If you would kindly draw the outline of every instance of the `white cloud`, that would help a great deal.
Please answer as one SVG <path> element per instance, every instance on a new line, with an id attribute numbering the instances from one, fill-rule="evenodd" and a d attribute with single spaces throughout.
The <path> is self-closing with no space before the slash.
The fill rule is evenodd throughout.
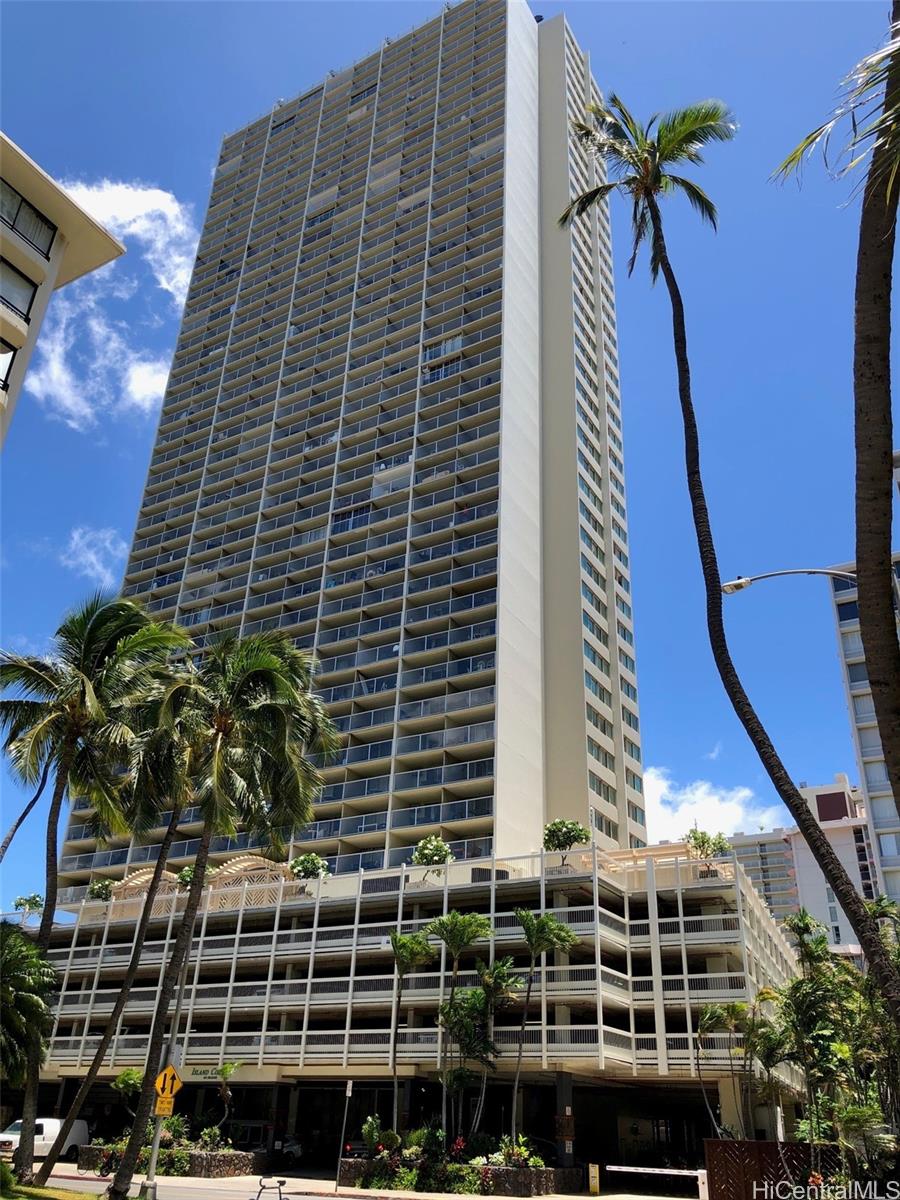
<path id="1" fill-rule="evenodd" d="M 740 831 L 750 832 L 760 827 L 773 828 L 786 824 L 787 814 L 780 804 L 764 805 L 749 787 L 724 788 L 701 778 L 681 786 L 673 781 L 667 768 L 648 767 L 644 774 L 644 793 L 648 838 L 649 842 L 680 841 L 693 825 L 712 833 L 721 832 L 727 835 Z"/>
<path id="2" fill-rule="evenodd" d="M 153 274 L 159 287 L 168 292 L 179 309 L 184 303 L 192 270 L 198 234 L 190 207 L 181 203 L 171 192 L 134 182 L 119 182 L 105 179 L 93 184 L 65 180 L 62 185 L 72 198 L 127 245 L 135 242 Z"/>
<path id="3" fill-rule="evenodd" d="M 711 751 L 703 755 L 706 760 L 713 761 L 719 760 L 723 747 L 721 740 L 718 740 L 715 744 Z"/>
<path id="4" fill-rule="evenodd" d="M 163 189 L 132 183 L 103 180 L 95 184 L 69 182 L 64 185 L 75 199 L 125 242 L 129 254 L 69 286 L 53 297 L 35 349 L 35 356 L 24 385 L 49 414 L 80 433 L 96 427 L 104 416 L 147 415 L 156 412 L 165 389 L 169 359 L 136 343 L 135 329 L 152 330 L 173 319 L 186 294 L 198 236 L 191 208 Z M 159 303 L 137 321 L 126 307 L 158 296 L 160 288 L 168 299 L 161 312 Z M 149 271 L 156 286 L 142 286 L 139 274 Z"/>
<path id="5" fill-rule="evenodd" d="M 92 528 L 88 526 L 76 526 L 70 533 L 67 545 L 58 558 L 61 563 L 90 579 L 104 589 L 113 588 L 117 582 L 119 575 L 118 568 L 127 553 L 127 546 L 117 531 L 111 528 Z"/>

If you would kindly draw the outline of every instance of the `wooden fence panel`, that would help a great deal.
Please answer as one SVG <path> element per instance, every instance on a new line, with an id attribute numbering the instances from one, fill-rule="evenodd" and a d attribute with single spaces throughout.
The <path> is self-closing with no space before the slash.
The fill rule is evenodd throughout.
<path id="1" fill-rule="evenodd" d="M 812 1148 L 806 1143 L 785 1142 L 780 1145 L 773 1141 L 752 1141 L 721 1139 L 707 1139 L 704 1143 L 705 1157 L 708 1176 L 709 1200 L 763 1200 L 767 1193 L 774 1199 L 774 1185 L 780 1182 L 806 1184 L 812 1169 Z M 840 1149 L 832 1144 L 817 1147 L 820 1169 L 825 1176 L 838 1172 L 841 1166 Z"/>

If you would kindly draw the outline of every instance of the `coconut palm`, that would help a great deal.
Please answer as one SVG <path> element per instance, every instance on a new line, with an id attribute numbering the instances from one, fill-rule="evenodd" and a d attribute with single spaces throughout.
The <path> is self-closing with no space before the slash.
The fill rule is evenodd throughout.
<path id="1" fill-rule="evenodd" d="M 733 663 L 724 626 L 721 581 L 701 470 L 699 436 L 693 403 L 684 306 L 664 235 L 661 200 L 676 193 L 685 197 L 702 219 L 715 228 L 717 219 L 714 203 L 696 183 L 675 172 L 682 166 L 703 163 L 702 150 L 711 143 L 729 141 L 737 128 L 726 106 L 716 100 L 709 100 L 639 123 L 617 96 L 611 96 L 608 102 L 590 106 L 593 123 L 575 123 L 574 134 L 595 158 L 609 179 L 574 198 L 559 220 L 562 225 L 588 212 L 612 192 L 619 191 L 631 202 L 633 251 L 627 268 L 632 272 L 642 243 L 649 242 L 651 275 L 654 280 L 662 273 L 671 303 L 674 347 L 684 436 L 687 482 L 706 596 L 706 619 L 712 655 L 727 695 L 776 790 L 793 817 L 855 931 L 894 1016 L 900 1027 L 900 976 L 884 949 L 877 927 L 808 805 L 804 802 L 751 703 Z"/>
<path id="2" fill-rule="evenodd" d="M 566 952 L 578 942 L 577 935 L 566 925 L 562 923 L 550 913 L 535 915 L 528 909 L 515 909 L 515 915 L 521 926 L 529 956 L 529 961 L 522 1015 L 512 1098 L 511 1134 L 514 1141 L 518 1133 L 517 1108 L 525 1035 L 536 965 L 539 959 L 545 954 L 558 951 Z"/>
<path id="3" fill-rule="evenodd" d="M 710 1103 L 702 1073 L 703 1042 L 706 1037 L 721 1027 L 722 1014 L 720 1005 L 709 1004 L 703 1006 L 698 1015 L 694 1037 L 694 1047 L 697 1076 L 701 1092 L 710 1122 L 716 1137 L 723 1137 L 724 1131 Z"/>
<path id="4" fill-rule="evenodd" d="M 891 290 L 900 176 L 900 0 L 893 0 L 888 44 L 861 60 L 845 82 L 845 96 L 831 119 L 807 136 L 778 169 L 782 177 L 799 168 L 805 155 L 818 145 L 826 151 L 834 130 L 846 119 L 852 131 L 844 151 L 842 174 L 868 162 L 862 194 L 855 279 L 853 385 L 854 389 L 856 570 L 860 631 L 878 727 L 895 803 L 900 814 L 900 644 L 897 639 L 892 570 L 892 452 L 895 444 L 892 423 L 891 365 Z"/>
<path id="5" fill-rule="evenodd" d="M 148 1044 L 147 1061 L 133 1129 L 109 1193 L 114 1200 L 127 1198 L 153 1100 L 155 1077 L 160 1067 L 169 1006 L 186 955 L 200 901 L 212 839 L 217 835 L 234 836 L 239 824 L 276 852 L 283 852 L 282 832 L 306 825 L 312 816 L 312 801 L 321 789 L 321 775 L 307 756 L 332 751 L 337 737 L 318 697 L 313 692 L 313 667 L 309 656 L 278 631 L 238 639 L 227 635 L 208 648 L 200 663 L 166 686 L 160 701 L 160 726 L 170 732 L 174 793 L 184 806 L 199 809 L 202 826 L 185 907 L 162 979 Z"/>
<path id="6" fill-rule="evenodd" d="M 50 1012 L 47 1001 L 56 984 L 56 972 L 38 950 L 33 941 L 16 926 L 3 920 L 0 924 L 0 1075 L 7 1086 L 20 1086 L 25 1076 L 29 1048 L 35 1042 L 40 1056 L 43 1035 L 49 1028 Z"/>
<path id="7" fill-rule="evenodd" d="M 497 1012 L 511 1003 L 523 985 L 522 976 L 515 971 L 513 958 L 508 956 L 487 964 L 477 959 L 476 967 L 481 989 L 485 997 L 487 1036 L 488 1042 L 493 1043 L 495 1021 Z M 486 1094 L 489 1063 L 484 1063 L 482 1069 L 481 1089 L 472 1122 L 471 1134 L 478 1132 L 483 1114 Z"/>
<path id="8" fill-rule="evenodd" d="M 394 1013 L 391 1043 L 391 1061 L 393 1080 L 393 1118 L 392 1127 L 395 1131 L 399 1131 L 399 1082 L 397 1070 L 397 1041 L 403 992 L 406 977 L 418 967 L 430 962 L 434 958 L 435 952 L 424 933 L 405 934 L 393 929 L 390 935 L 391 947 L 394 959 L 396 980 L 396 1005 Z"/>
<path id="9" fill-rule="evenodd" d="M 0 850 L 0 862 L 2 862 L 8 849 L 19 829 L 36 805 L 42 795 L 50 774 L 51 761 L 47 760 L 44 765 L 34 793 L 31 798 L 16 818 L 4 838 Z"/>
<path id="10" fill-rule="evenodd" d="M 444 944 L 446 954 L 451 960 L 451 978 L 447 1003 L 452 1007 L 458 980 L 460 956 L 476 941 L 491 936 L 492 929 L 489 917 L 475 913 L 463 913 L 453 910 L 446 914 L 433 919 L 423 931 L 425 935 L 436 938 Z M 446 1078 L 447 1038 L 443 1039 L 441 1050 L 442 1089 L 442 1126 L 447 1129 L 447 1083 Z"/>
<path id="11" fill-rule="evenodd" d="M 65 617 L 54 636 L 50 655 L 29 656 L 0 652 L 0 728 L 4 736 L 4 749 L 14 773 L 25 783 L 33 787 L 48 769 L 53 782 L 45 836 L 45 902 L 35 941 L 41 954 L 47 951 L 56 907 L 58 826 L 65 794 L 88 796 L 95 811 L 94 822 L 99 832 L 126 832 L 121 802 L 122 767 L 133 733 L 131 721 L 136 706 L 154 683 L 167 674 L 170 653 L 186 645 L 188 636 L 171 626 L 155 622 L 133 601 L 110 599 L 98 593 Z M 28 1180 L 32 1171 L 40 1049 L 35 1043 L 30 1049 L 23 1104 L 22 1128 L 16 1158 L 19 1177 Z"/>

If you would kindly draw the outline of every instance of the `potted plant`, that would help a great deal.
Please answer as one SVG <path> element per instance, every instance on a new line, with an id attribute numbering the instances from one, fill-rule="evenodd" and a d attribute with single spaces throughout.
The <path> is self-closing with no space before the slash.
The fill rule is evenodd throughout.
<path id="1" fill-rule="evenodd" d="M 414 851 L 411 860 L 412 865 L 428 867 L 428 868 L 442 866 L 454 861 L 454 855 L 450 847 L 440 836 L 435 834 L 427 836 L 419 842 Z M 430 872 L 426 870 L 419 882 L 420 886 L 425 885 Z"/>
<path id="2" fill-rule="evenodd" d="M 88 899 L 97 901 L 108 902 L 112 899 L 112 881 L 105 878 L 98 878 L 91 881 L 88 886 L 87 893 Z"/>
<path id="3" fill-rule="evenodd" d="M 718 872 L 709 860 L 730 853 L 731 847 L 725 835 L 721 833 L 712 834 L 700 829 L 695 825 L 684 837 L 692 856 L 703 860 L 704 868 L 699 873 L 701 878 L 717 877 Z"/>
<path id="4" fill-rule="evenodd" d="M 289 864 L 289 869 L 296 880 L 303 880 L 324 879 L 330 875 L 329 865 L 326 859 L 312 851 L 295 857 Z M 309 893 L 309 889 L 304 886 L 299 889 L 299 895 L 305 895 Z"/>
<path id="5" fill-rule="evenodd" d="M 23 925 L 27 924 L 28 918 L 33 914 L 42 912 L 44 905 L 44 897 L 37 893 L 34 893 L 22 896 L 19 896 L 14 899 L 13 906 L 15 911 L 21 912 Z"/>
<path id="6" fill-rule="evenodd" d="M 549 823 L 544 828 L 543 845 L 544 851 L 561 852 L 561 862 L 558 872 L 563 873 L 569 870 L 566 857 L 568 851 L 578 845 L 584 845 L 590 842 L 591 838 L 590 830 L 580 822 L 560 818 Z"/>

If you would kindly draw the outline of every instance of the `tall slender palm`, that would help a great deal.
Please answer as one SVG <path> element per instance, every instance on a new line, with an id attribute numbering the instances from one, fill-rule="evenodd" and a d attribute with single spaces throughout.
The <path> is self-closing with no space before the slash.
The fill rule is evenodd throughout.
<path id="1" fill-rule="evenodd" d="M 8 849 L 18 831 L 38 802 L 49 778 L 51 763 L 48 758 L 37 782 L 37 788 L 31 798 L 16 818 L 5 836 L 0 847 L 0 862 L 2 862 Z"/>
<path id="2" fill-rule="evenodd" d="M 7 1085 L 17 1086 L 24 1080 L 30 1044 L 36 1040 L 40 1054 L 42 1036 L 48 1029 L 50 1017 L 48 1000 L 56 984 L 56 972 L 40 953 L 34 943 L 19 927 L 5 921 L 0 923 L 0 1075 Z"/>
<path id="3" fill-rule="evenodd" d="M 476 961 L 476 969 L 485 999 L 488 1042 L 493 1043 L 494 1029 L 497 1012 L 511 1003 L 523 985 L 522 976 L 515 971 L 513 958 L 508 955 L 489 964 L 480 960 Z M 478 1132 L 483 1114 L 486 1095 L 489 1062 L 482 1065 L 481 1089 L 473 1118 L 471 1134 Z"/>
<path id="4" fill-rule="evenodd" d="M 576 197 L 560 218 L 561 225 L 589 211 L 614 190 L 623 192 L 631 201 L 633 248 L 628 271 L 633 271 L 640 245 L 649 240 L 652 279 L 662 273 L 671 302 L 674 346 L 684 437 L 687 483 L 706 596 L 706 620 L 712 655 L 727 695 L 781 800 L 788 808 L 851 923 L 894 1016 L 900 1026 L 900 975 L 886 954 L 877 927 L 823 831 L 797 789 L 751 703 L 732 660 L 724 625 L 721 580 L 701 471 L 699 433 L 693 404 L 684 305 L 665 242 L 660 200 L 677 192 L 686 197 L 701 218 L 716 228 L 716 208 L 698 184 L 670 170 L 673 166 L 702 164 L 702 151 L 708 144 L 732 139 L 736 127 L 725 105 L 712 99 L 639 123 L 619 99 L 612 95 L 607 103 L 590 106 L 594 124 L 576 123 L 575 135 L 611 178 Z"/>
<path id="5" fill-rule="evenodd" d="M 393 1080 L 393 1117 L 392 1128 L 399 1132 L 399 1081 L 397 1067 L 397 1041 L 405 979 L 418 967 L 430 962 L 435 957 L 435 952 L 424 933 L 404 934 L 394 929 L 390 935 L 391 946 L 394 959 L 396 979 L 396 1006 L 394 1014 L 391 1043 L 391 1061 Z"/>
<path id="6" fill-rule="evenodd" d="M 578 942 L 577 936 L 570 927 L 562 923 L 550 913 L 535 916 L 529 909 L 516 909 L 515 914 L 522 928 L 529 957 L 529 961 L 522 1015 L 512 1098 L 511 1132 L 514 1140 L 518 1132 L 517 1105 L 526 1030 L 535 972 L 537 962 L 545 954 L 558 951 L 566 952 Z"/>
<path id="7" fill-rule="evenodd" d="M 694 1037 L 694 1045 L 696 1069 L 700 1089 L 711 1125 L 716 1137 L 721 1138 L 724 1132 L 720 1123 L 710 1103 L 702 1073 L 703 1040 L 709 1035 L 721 1027 L 722 1014 L 720 1005 L 708 1004 L 702 1007 L 698 1015 Z"/>
<path id="8" fill-rule="evenodd" d="M 36 938 L 37 949 L 44 954 L 48 948 L 58 893 L 57 860 L 58 826 L 65 794 L 90 796 L 97 826 L 103 832 L 125 830 L 120 802 L 121 769 L 133 732 L 129 722 L 137 702 L 167 672 L 170 653 L 186 644 L 186 635 L 169 625 L 156 624 L 135 602 L 107 598 L 98 593 L 65 618 L 54 636 L 51 655 L 38 657 L 0 652 L 0 686 L 6 694 L 0 702 L 0 728 L 4 736 L 4 750 L 17 777 L 32 787 L 49 767 L 53 782 L 45 839 L 45 902 Z M 40 1047 L 31 1046 L 26 1076 L 21 1135 L 16 1157 L 19 1178 L 28 1179 L 32 1174 Z"/>
<path id="9" fill-rule="evenodd" d="M 845 82 L 845 96 L 831 119 L 808 135 L 777 170 L 782 177 L 799 168 L 806 153 L 819 144 L 826 149 L 837 125 L 848 119 L 851 128 L 842 174 L 868 160 L 861 205 L 855 281 L 853 382 L 854 394 L 856 569 L 860 631 L 878 727 L 895 803 L 900 813 L 900 644 L 897 639 L 892 568 L 892 455 L 895 444 L 892 421 L 891 364 L 892 277 L 900 181 L 900 0 L 893 0 L 888 44 L 861 60 Z"/>
<path id="10" fill-rule="evenodd" d="M 424 928 L 425 935 L 436 938 L 443 943 L 451 960 L 451 975 L 449 995 L 446 1003 L 452 1007 L 459 974 L 459 963 L 462 953 L 476 941 L 491 936 L 492 929 L 489 917 L 475 913 L 461 913 L 454 910 L 433 920 Z M 449 1038 L 444 1036 L 441 1048 L 442 1100 L 442 1125 L 447 1128 L 447 1107 L 448 1093 L 446 1080 L 448 1045 Z"/>
<path id="11" fill-rule="evenodd" d="M 131 1134 L 109 1194 L 115 1200 L 126 1200 L 150 1113 L 172 995 L 186 956 L 200 901 L 212 839 L 218 835 L 234 836 L 240 824 L 277 852 L 283 851 L 283 834 L 310 821 L 312 800 L 321 789 L 321 776 L 307 756 L 319 752 L 329 753 L 337 743 L 335 731 L 314 691 L 312 660 L 281 634 L 273 632 L 240 639 L 227 635 L 208 649 L 199 664 L 166 687 L 160 703 L 160 725 L 169 731 L 172 743 L 173 795 L 185 806 L 198 807 L 203 822 L 187 900 L 161 983 L 149 1039 L 145 1071 Z"/>

